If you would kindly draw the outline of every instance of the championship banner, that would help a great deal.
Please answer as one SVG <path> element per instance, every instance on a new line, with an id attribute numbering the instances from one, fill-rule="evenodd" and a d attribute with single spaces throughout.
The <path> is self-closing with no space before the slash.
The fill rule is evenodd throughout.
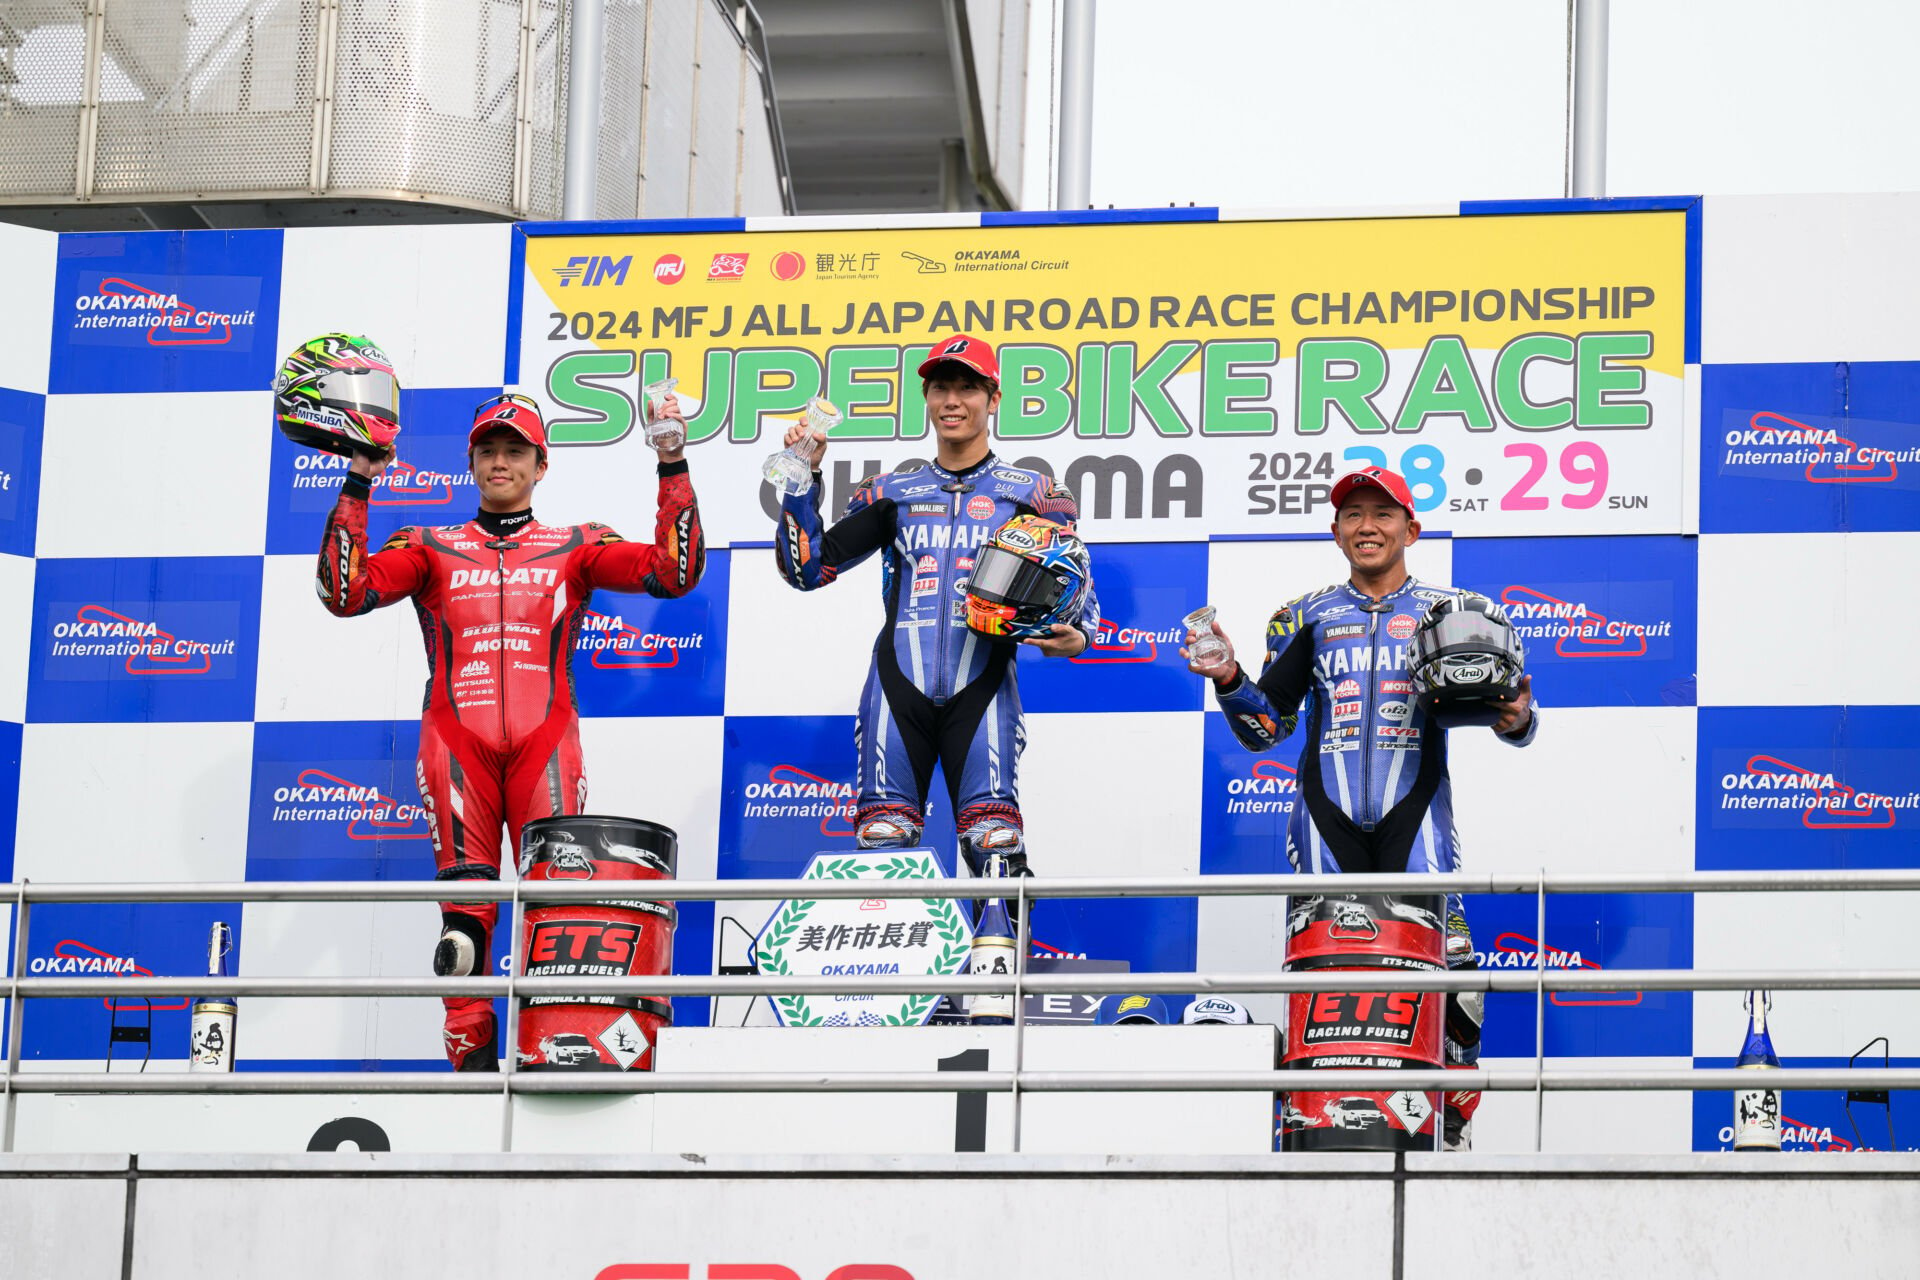
<path id="1" fill-rule="evenodd" d="M 813 395 L 845 411 L 826 459 L 826 501 L 834 515 L 863 476 L 934 454 L 915 368 L 941 338 L 967 331 L 998 346 L 1004 382 L 992 443 L 1003 460 L 1047 469 L 1079 495 L 1085 531 L 1096 541 L 1202 541 L 1210 536 L 1324 534 L 1333 479 L 1360 466 L 1382 464 L 1407 476 L 1427 531 L 1479 535 L 1682 533 L 1686 214 L 1655 212 L 1362 220 L 526 236 L 518 351 L 520 389 L 544 403 L 555 449 L 617 448 L 625 454 L 603 466 L 555 465 L 545 496 L 581 510 L 611 511 L 649 471 L 637 419 L 642 387 L 676 378 L 708 534 L 717 544 L 770 538 L 775 502 L 757 469 Z"/>

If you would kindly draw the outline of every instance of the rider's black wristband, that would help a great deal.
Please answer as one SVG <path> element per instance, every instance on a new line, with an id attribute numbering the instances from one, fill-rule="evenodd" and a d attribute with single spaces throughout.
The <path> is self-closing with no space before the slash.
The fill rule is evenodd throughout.
<path id="1" fill-rule="evenodd" d="M 349 472 L 344 480 L 341 495 L 363 501 L 368 500 L 372 486 L 371 478 L 354 472 Z"/>
<path id="2" fill-rule="evenodd" d="M 689 470 L 688 462 L 683 457 L 680 461 L 669 462 L 662 462 L 658 464 L 658 477 L 665 478 L 674 475 L 688 474 Z"/>

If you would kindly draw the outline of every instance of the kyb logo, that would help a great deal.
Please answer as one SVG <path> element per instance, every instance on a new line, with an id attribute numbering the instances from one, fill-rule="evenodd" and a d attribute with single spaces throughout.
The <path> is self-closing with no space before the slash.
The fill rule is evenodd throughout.
<path id="1" fill-rule="evenodd" d="M 1482 968 L 1534 969 L 1541 966 L 1542 950 L 1537 941 L 1520 933 L 1506 932 L 1497 936 L 1492 951 L 1476 953 L 1476 961 Z M 1557 991 L 1548 993 L 1549 1004 L 1565 1007 L 1626 1007 L 1641 1004 L 1644 994 L 1638 991 Z M 1583 970 L 1601 970 L 1603 966 L 1585 959 L 1579 951 L 1569 951 L 1549 946 L 1544 949 L 1544 967 Z"/>
<path id="2" fill-rule="evenodd" d="M 430 834 L 426 810 L 420 805 L 405 803 L 380 791 L 377 787 L 361 785 L 322 769 L 306 768 L 299 772 L 293 785 L 276 787 L 272 794 L 271 819 L 276 822 L 307 822 L 346 821 L 346 835 L 351 840 L 426 839 Z"/>
<path id="3" fill-rule="evenodd" d="M 627 625 L 621 615 L 609 615 L 586 610 L 574 646 L 576 651 L 588 653 L 590 666 L 600 669 L 616 670 L 669 668 L 679 664 L 683 650 L 698 650 L 704 637 L 698 633 L 678 636 L 640 631 Z"/>
<path id="4" fill-rule="evenodd" d="M 27 962 L 28 975 L 53 977 L 70 976 L 125 976 L 154 977 L 153 971 L 139 964 L 133 956 L 121 956 L 74 939 L 65 939 L 56 944 L 53 955 L 33 957 Z M 190 1003 L 184 996 L 171 1001 L 134 998 L 122 1004 L 111 996 L 102 999 L 103 1007 L 110 1012 L 126 1011 L 138 1013 L 185 1010 Z"/>
<path id="5" fill-rule="evenodd" d="M 1725 773 L 1721 780 L 1721 810 L 1801 810 L 1803 826 L 1812 829 L 1881 829 L 1896 826 L 1896 810 L 1920 807 L 1920 792 L 1892 795 L 1861 791 L 1838 781 L 1833 773 L 1816 771 L 1771 755 L 1752 755 L 1742 771 Z"/>
<path id="6" fill-rule="evenodd" d="M 238 640 L 208 641 L 179 638 L 151 621 L 134 618 L 102 605 L 88 604 L 77 607 L 73 620 L 53 623 L 50 657 L 123 657 L 127 674 L 138 676 L 206 674 L 212 670 L 212 658 L 235 655 Z"/>
<path id="7" fill-rule="evenodd" d="M 1270 759 L 1257 759 L 1246 776 L 1230 778 L 1227 783 L 1228 795 L 1227 811 L 1228 815 L 1290 814 L 1298 796 L 1297 773 L 1294 768 Z"/>
<path id="8" fill-rule="evenodd" d="M 1175 645 L 1184 637 L 1184 629 L 1177 626 L 1158 631 L 1122 626 L 1113 620 L 1101 617 L 1096 626 L 1093 641 L 1085 651 L 1068 660 L 1073 664 L 1092 664 L 1150 663 L 1156 659 L 1160 644 Z"/>
<path id="9" fill-rule="evenodd" d="M 851 784 L 829 780 L 792 765 L 778 764 L 769 769 L 766 782 L 748 782 L 742 791 L 746 804 L 742 815 L 749 818 L 818 819 L 820 834 L 842 837 L 854 836 L 855 794 Z"/>
<path id="10" fill-rule="evenodd" d="M 1673 622 L 1637 623 L 1608 618 L 1581 602 L 1564 600 L 1532 587 L 1515 585 L 1504 588 L 1500 598 L 1516 631 L 1528 642 L 1553 639 L 1557 656 L 1572 658 L 1595 657 L 1638 657 L 1648 653 L 1648 639 L 1671 637 Z"/>
<path id="11" fill-rule="evenodd" d="M 232 340 L 234 327 L 251 327 L 257 322 L 255 309 L 232 313 L 207 310 L 183 301 L 177 293 L 155 290 L 126 279 L 108 277 L 101 280 L 95 293 L 75 297 L 75 328 L 89 330 L 144 330 L 147 343 L 156 346 L 197 346 L 224 345 Z"/>
<path id="12" fill-rule="evenodd" d="M 632 260 L 630 255 L 614 258 L 607 256 L 571 256 L 564 265 L 551 268 L 562 288 L 576 285 L 590 287 L 605 283 L 624 285 Z"/>
<path id="13" fill-rule="evenodd" d="M 1725 432 L 1726 463 L 1740 465 L 1804 465 L 1803 477 L 1810 484 L 1892 483 L 1899 477 L 1898 463 L 1920 461 L 1920 448 L 1889 450 L 1863 446 L 1829 428 L 1813 426 L 1773 412 L 1754 413 L 1746 429 L 1732 429 Z"/>

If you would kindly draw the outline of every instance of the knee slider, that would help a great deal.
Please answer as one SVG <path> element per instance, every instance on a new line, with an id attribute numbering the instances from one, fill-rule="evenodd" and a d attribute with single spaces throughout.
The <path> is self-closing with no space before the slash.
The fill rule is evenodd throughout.
<path id="1" fill-rule="evenodd" d="M 479 922 L 471 916 L 456 912 L 443 912 L 443 931 L 436 945 L 433 957 L 434 976 L 471 976 L 479 972 L 489 949 L 486 931 Z"/>

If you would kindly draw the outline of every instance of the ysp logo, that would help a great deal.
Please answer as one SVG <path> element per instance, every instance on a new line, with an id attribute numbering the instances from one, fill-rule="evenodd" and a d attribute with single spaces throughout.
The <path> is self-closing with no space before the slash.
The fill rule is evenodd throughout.
<path id="1" fill-rule="evenodd" d="M 1533 969 L 1541 950 L 1537 941 L 1517 932 L 1505 932 L 1496 937 L 1493 951 L 1479 955 L 1476 962 L 1488 968 Z M 1640 1004 L 1644 998 L 1641 991 L 1585 991 L 1548 992 L 1549 1004 L 1565 1007 L 1628 1007 Z M 1544 951 L 1545 967 L 1600 970 L 1604 967 L 1588 960 L 1579 951 L 1569 951 L 1549 946 Z"/>
<path id="2" fill-rule="evenodd" d="M 1858 791 L 1836 780 L 1833 774 L 1818 772 L 1770 755 L 1755 755 L 1748 760 L 1744 774 L 1726 774 L 1722 779 L 1722 808 L 1802 808 L 1802 824 L 1809 829 L 1884 829 L 1896 825 L 1894 797 Z M 1916 797 L 1903 797 L 1910 804 Z"/>
<path id="3" fill-rule="evenodd" d="M 568 287 L 576 283 L 583 287 L 593 287 L 603 283 L 624 284 L 631 265 L 631 255 L 616 258 L 600 255 L 570 257 L 565 265 L 552 268 L 553 273 L 559 278 L 560 287 Z"/>
<path id="4" fill-rule="evenodd" d="M 1564 600 L 1532 587 L 1512 585 L 1502 589 L 1501 602 L 1507 606 L 1511 621 L 1524 640 L 1555 638 L 1555 655 L 1570 658 L 1597 657 L 1640 657 L 1648 652 L 1648 637 L 1670 637 L 1673 623 L 1669 620 L 1656 623 L 1635 623 L 1612 619 L 1589 608 L 1582 602 Z"/>
<path id="5" fill-rule="evenodd" d="M 207 642 L 180 639 L 151 621 L 135 619 L 103 605 L 89 604 L 76 608 L 74 621 L 54 623 L 52 630 L 54 641 L 49 654 L 54 657 L 124 657 L 126 673 L 136 676 L 206 674 L 212 670 L 212 657 L 233 655 L 237 641 Z"/>
<path id="6" fill-rule="evenodd" d="M 1176 644 L 1184 635 L 1184 629 L 1177 627 L 1156 631 L 1122 626 L 1110 619 L 1101 616 L 1096 625 L 1094 639 L 1085 651 L 1069 659 L 1072 664 L 1088 664 L 1150 663 L 1157 659 L 1159 644 Z"/>
<path id="7" fill-rule="evenodd" d="M 748 783 L 742 790 L 747 802 L 743 816 L 750 818 L 818 818 L 820 834 L 828 836 L 849 837 L 854 835 L 855 793 L 851 784 L 829 780 L 790 764 L 778 764 L 770 767 L 765 783 Z"/>

